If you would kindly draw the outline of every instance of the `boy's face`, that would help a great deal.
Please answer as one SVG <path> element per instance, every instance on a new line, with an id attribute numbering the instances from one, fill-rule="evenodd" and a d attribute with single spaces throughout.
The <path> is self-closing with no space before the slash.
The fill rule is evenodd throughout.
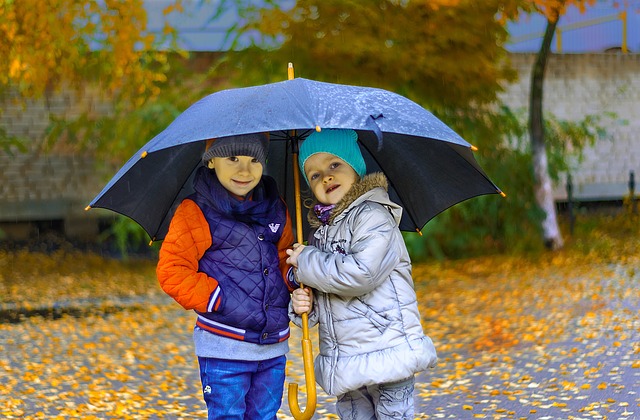
<path id="1" fill-rule="evenodd" d="M 217 157 L 212 158 L 213 167 L 217 177 L 221 184 L 230 192 L 235 195 L 243 198 L 255 188 L 259 183 L 263 173 L 263 165 L 255 158 L 247 156 L 233 156 L 221 158 Z"/>
<path id="2" fill-rule="evenodd" d="M 359 178 L 357 174 L 353 168 L 343 160 L 334 155 L 326 153 L 317 153 L 310 156 L 306 161 L 304 166 L 304 170 L 310 185 L 311 191 L 319 202 L 325 204 L 337 204 L 345 195 Z"/>

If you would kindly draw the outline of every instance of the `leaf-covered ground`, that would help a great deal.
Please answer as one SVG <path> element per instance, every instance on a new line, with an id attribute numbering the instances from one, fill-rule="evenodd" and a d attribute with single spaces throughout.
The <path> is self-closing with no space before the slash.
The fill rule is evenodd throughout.
<path id="1" fill-rule="evenodd" d="M 435 369 L 418 375 L 416 388 L 417 418 L 436 419 L 640 419 L 640 247 L 638 225 L 612 220 L 571 239 L 565 251 L 526 257 L 497 256 L 442 263 L 415 264 L 414 275 L 426 332 L 433 338 L 441 360 Z M 165 296 L 156 284 L 153 261 L 122 262 L 71 251 L 50 254 L 0 251 L 0 418 L 169 419 L 206 417 L 191 340 L 193 315 Z M 304 391 L 299 330 L 294 327 L 290 347 L 287 382 L 298 382 Z M 317 419 L 336 418 L 333 399 L 318 389 Z M 280 418 L 291 418 L 285 396 Z M 301 391 L 300 404 L 304 406 L 306 398 Z"/>

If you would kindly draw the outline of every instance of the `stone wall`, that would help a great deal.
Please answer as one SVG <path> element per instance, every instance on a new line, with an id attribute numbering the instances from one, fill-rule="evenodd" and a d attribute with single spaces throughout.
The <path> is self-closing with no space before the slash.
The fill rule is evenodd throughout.
<path id="1" fill-rule="evenodd" d="M 82 155 L 71 148 L 61 148 L 54 153 L 46 153 L 40 148 L 51 114 L 71 116 L 83 109 L 90 109 L 94 112 L 109 112 L 108 106 L 98 100 L 95 94 L 76 95 L 70 92 L 62 92 L 45 100 L 29 102 L 24 106 L 16 102 L 14 98 L 6 98 L 1 103 L 0 124 L 9 134 L 30 139 L 31 149 L 27 154 L 10 154 L 0 150 L 0 227 L 5 233 L 12 229 L 25 235 L 30 231 L 19 223 L 52 220 L 63 221 L 67 234 L 89 237 L 97 233 L 97 218 L 112 214 L 99 208 L 85 213 L 84 208 L 101 189 L 117 168 L 97 173 L 94 162 L 89 155 Z M 597 144 L 586 151 L 584 161 L 575 164 L 572 173 L 575 197 L 584 200 L 618 200 L 628 193 L 629 172 L 634 171 L 640 177 L 640 121 L 637 117 L 640 112 L 640 54 L 552 55 L 549 61 L 545 81 L 544 107 L 561 119 L 579 120 L 590 114 L 616 113 L 617 119 L 603 119 L 608 131 L 608 137 L 598 140 Z M 519 81 L 510 86 L 502 98 L 513 109 L 528 107 L 530 72 L 535 55 L 513 54 L 510 59 L 520 75 Z M 557 200 L 566 200 L 564 180 L 556 187 L 555 194 Z"/>
<path id="2" fill-rule="evenodd" d="M 607 135 L 585 151 L 584 160 L 573 164 L 572 176 L 575 197 L 582 200 L 618 200 L 627 195 L 630 171 L 635 171 L 636 178 L 640 178 L 640 63 L 640 54 L 628 54 L 614 53 L 610 54 L 551 55 L 545 76 L 543 105 L 544 109 L 562 119 L 577 121 L 588 115 L 615 114 L 615 118 L 604 117 L 600 122 L 606 127 Z M 510 57 L 513 65 L 521 75 L 519 81 L 511 86 L 501 98 L 512 108 L 528 107 L 531 71 L 535 54 L 515 54 Z M 565 178 L 555 189 L 556 200 L 566 200 Z M 640 190 L 640 179 L 637 186 L 636 191 Z"/>
<path id="3" fill-rule="evenodd" d="M 24 140 L 28 149 L 25 154 L 14 149 L 8 152 L 0 148 L 0 230 L 9 236 L 18 239 L 27 239 L 37 233 L 37 222 L 55 221 L 62 223 L 68 236 L 80 239 L 92 239 L 97 234 L 98 218 L 106 216 L 104 212 L 98 211 L 85 212 L 84 209 L 106 182 L 107 174 L 97 172 L 95 163 L 90 153 L 78 151 L 73 145 L 58 145 L 50 152 L 44 143 L 45 132 L 51 115 L 72 117 L 87 109 L 103 113 L 111 111 L 108 106 L 100 102 L 98 95 L 89 91 L 78 94 L 71 91 L 64 91 L 39 100 L 22 102 L 14 96 L 5 96 L 1 102 L 0 125 L 11 135 Z"/>

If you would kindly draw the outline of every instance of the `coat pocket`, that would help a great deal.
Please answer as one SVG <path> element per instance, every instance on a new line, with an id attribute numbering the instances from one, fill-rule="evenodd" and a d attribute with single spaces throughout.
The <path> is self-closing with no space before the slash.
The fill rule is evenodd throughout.
<path id="1" fill-rule="evenodd" d="M 391 323 L 391 321 L 382 315 L 377 312 L 370 306 L 358 298 L 352 300 L 348 307 L 351 311 L 357 314 L 361 317 L 366 319 L 382 334 L 388 327 Z"/>

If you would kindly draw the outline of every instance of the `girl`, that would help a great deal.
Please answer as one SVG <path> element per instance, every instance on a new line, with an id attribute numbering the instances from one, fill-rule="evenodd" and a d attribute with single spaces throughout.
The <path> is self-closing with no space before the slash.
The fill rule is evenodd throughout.
<path id="1" fill-rule="evenodd" d="M 352 130 L 336 130 L 313 132 L 302 144 L 299 155 L 299 164 L 316 202 L 309 214 L 309 222 L 314 230 L 309 238 L 309 247 L 298 243 L 289 251 L 287 262 L 293 266 L 297 281 L 313 288 L 313 293 L 307 288 L 294 290 L 290 315 L 294 323 L 300 326 L 300 315 L 308 311 L 310 326 L 319 325 L 319 354 L 315 361 L 316 378 L 321 387 L 329 394 L 337 396 L 337 412 L 342 419 L 414 419 L 414 373 L 436 366 L 437 359 L 432 340 L 423 333 L 411 273 L 411 263 L 399 227 L 402 208 L 388 199 L 386 177 L 379 172 L 365 176 L 366 166 L 357 143 L 357 133 Z"/>

